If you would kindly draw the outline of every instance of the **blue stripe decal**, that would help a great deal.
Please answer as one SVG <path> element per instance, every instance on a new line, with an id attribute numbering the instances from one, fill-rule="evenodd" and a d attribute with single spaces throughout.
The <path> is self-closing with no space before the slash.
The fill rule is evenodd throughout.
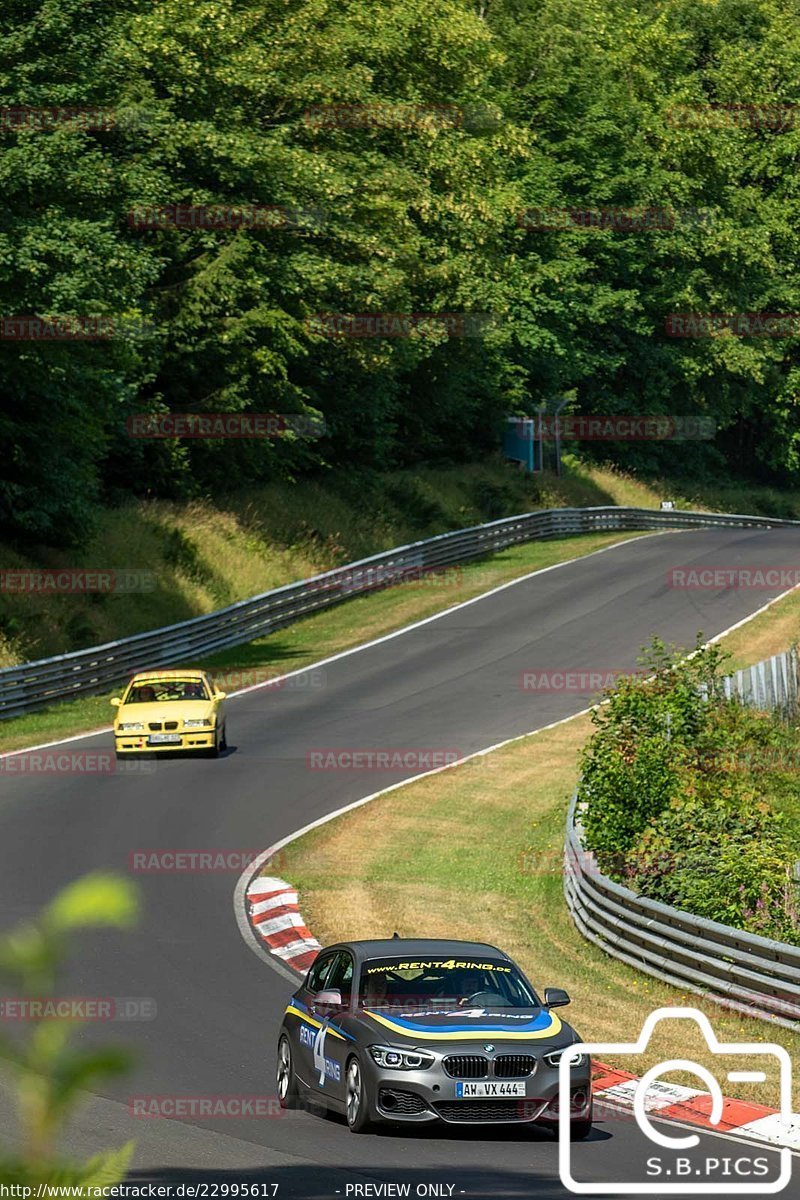
<path id="1" fill-rule="evenodd" d="M 530 1032 L 538 1032 L 549 1027 L 552 1022 L 549 1012 L 542 1012 L 532 1021 L 520 1021 L 509 1024 L 494 1022 L 490 1025 L 483 1025 L 476 1022 L 465 1025 L 457 1025 L 444 1022 L 440 1025 L 425 1024 L 406 1019 L 384 1010 L 376 1010 L 378 1014 L 392 1021 L 392 1023 L 414 1032 L 481 1032 L 487 1035 L 509 1032 L 525 1033 Z"/>

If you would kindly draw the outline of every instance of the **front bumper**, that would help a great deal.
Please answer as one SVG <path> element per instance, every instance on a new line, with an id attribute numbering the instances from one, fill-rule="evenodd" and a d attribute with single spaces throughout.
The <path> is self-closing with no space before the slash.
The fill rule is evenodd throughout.
<path id="1" fill-rule="evenodd" d="M 541 1053 L 531 1055 L 535 1060 L 534 1070 L 528 1074 L 495 1075 L 495 1063 L 507 1055 L 520 1056 L 519 1043 L 510 1049 L 498 1046 L 496 1053 L 488 1057 L 488 1072 L 484 1078 L 471 1079 L 451 1074 L 455 1066 L 447 1058 L 475 1056 L 474 1044 L 468 1051 L 449 1047 L 447 1052 L 437 1053 L 434 1065 L 426 1070 L 395 1070 L 377 1067 L 367 1049 L 362 1056 L 362 1069 L 373 1120 L 380 1122 L 425 1123 L 440 1120 L 449 1124 L 532 1123 L 539 1121 L 554 1123 L 558 1121 L 559 1072 L 542 1061 Z M 571 1114 L 574 1119 L 586 1118 L 591 1108 L 591 1065 L 588 1061 L 571 1072 Z M 524 1096 L 474 1097 L 461 1095 L 458 1083 L 524 1084 Z"/>
<path id="2" fill-rule="evenodd" d="M 179 741 L 152 744 L 148 741 L 149 733 L 115 733 L 115 748 L 118 755 L 139 753 L 173 753 L 183 751 L 196 751 L 204 749 L 211 749 L 215 746 L 216 729 L 212 728 L 184 731 L 177 734 Z"/>

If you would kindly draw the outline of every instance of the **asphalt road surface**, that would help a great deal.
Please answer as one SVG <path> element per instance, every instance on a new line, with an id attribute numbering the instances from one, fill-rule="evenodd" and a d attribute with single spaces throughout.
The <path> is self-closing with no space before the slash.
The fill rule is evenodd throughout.
<path id="1" fill-rule="evenodd" d="M 93 868 L 128 870 L 131 853 L 144 849 L 261 850 L 308 823 L 419 770 L 310 770 L 308 752 L 323 749 L 454 749 L 465 755 L 586 708 L 591 692 L 525 691 L 520 686 L 521 672 L 630 670 L 651 635 L 690 645 L 699 631 L 710 638 L 755 611 L 783 589 L 693 590 L 670 587 L 667 574 L 674 566 L 787 567 L 800 559 L 800 532 L 793 530 L 712 530 L 646 537 L 531 577 L 402 634 L 329 663 L 310 685 L 253 691 L 228 702 L 229 753 L 217 761 L 159 760 L 153 772 L 51 775 L 5 769 L 0 775 L 0 870 L 4 926 L 33 913 L 61 886 Z M 94 934 L 78 941 L 64 995 L 149 998 L 157 1007 L 154 1019 L 93 1027 L 83 1037 L 122 1040 L 136 1050 L 139 1065 L 132 1077 L 92 1099 L 70 1129 L 67 1149 L 81 1155 L 136 1137 L 135 1178 L 142 1180 L 277 1183 L 279 1196 L 320 1197 L 381 1195 L 375 1184 L 442 1185 L 441 1195 L 567 1197 L 559 1181 L 557 1145 L 549 1134 L 517 1129 L 433 1129 L 352 1136 L 341 1122 L 300 1113 L 274 1119 L 142 1120 L 129 1115 L 130 1096 L 273 1096 L 274 1051 L 278 1022 L 292 986 L 255 955 L 239 934 L 232 907 L 235 873 L 139 874 L 145 916 L 134 934 Z M 591 1141 L 575 1146 L 575 1172 L 582 1180 L 631 1181 L 654 1149 L 629 1119 L 603 1112 Z M 697 1155 L 735 1160 L 750 1151 L 728 1139 L 703 1134 Z M 576 997 L 570 1018 L 591 1041 L 591 997 Z M 110 746 L 110 734 L 70 742 L 72 753 Z M 0 1097 L 0 1119 L 5 1129 L 9 1097 Z M 782 1195 L 800 1195 L 795 1182 Z"/>

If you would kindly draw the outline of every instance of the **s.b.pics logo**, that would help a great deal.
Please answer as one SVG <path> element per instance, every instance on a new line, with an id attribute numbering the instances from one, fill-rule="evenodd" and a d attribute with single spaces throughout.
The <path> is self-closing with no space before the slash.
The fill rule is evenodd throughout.
<path id="1" fill-rule="evenodd" d="M 778 1130 L 791 1128 L 791 1060 L 785 1048 L 771 1043 L 720 1043 L 706 1015 L 692 1008 L 665 1008 L 650 1014 L 636 1043 L 606 1044 L 575 1044 L 564 1051 L 559 1062 L 559 1169 L 562 1184 L 572 1193 L 590 1196 L 655 1195 L 659 1197 L 675 1195 L 771 1195 L 784 1191 L 791 1178 L 792 1153 L 778 1135 Z M 602 1094 L 606 1104 L 632 1108 L 636 1126 L 645 1137 L 626 1141 L 626 1155 L 612 1155 L 613 1162 L 622 1164 L 613 1180 L 590 1178 L 592 1166 L 608 1160 L 607 1156 L 581 1155 L 579 1164 L 571 1138 L 570 1087 L 570 1063 L 582 1055 L 609 1060 L 616 1066 L 628 1066 L 619 1059 L 645 1054 L 658 1022 L 675 1019 L 694 1023 L 695 1030 L 686 1029 L 687 1037 L 699 1028 L 717 1071 L 687 1058 L 670 1058 Z M 726 1118 L 725 1094 L 742 1085 L 764 1085 L 763 1105 L 779 1103 L 777 1110 L 761 1109 L 775 1125 L 774 1136 L 761 1136 L 761 1145 L 737 1133 L 737 1123 Z M 697 1082 L 693 1089 L 663 1077 L 678 1073 Z M 715 1135 L 728 1134 L 727 1140 Z"/>

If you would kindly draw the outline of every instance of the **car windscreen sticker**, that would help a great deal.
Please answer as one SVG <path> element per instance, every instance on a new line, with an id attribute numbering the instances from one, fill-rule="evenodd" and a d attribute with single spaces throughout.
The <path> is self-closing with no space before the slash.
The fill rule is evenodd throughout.
<path id="1" fill-rule="evenodd" d="M 363 969 L 366 976 L 388 971 L 393 972 L 423 971 L 431 969 L 444 970 L 455 970 L 460 969 L 473 970 L 477 969 L 511 974 L 512 966 L 502 963 L 498 963 L 486 960 L 482 961 L 456 960 L 451 958 L 447 960 L 402 960 L 394 959 L 383 962 L 371 962 Z"/>

